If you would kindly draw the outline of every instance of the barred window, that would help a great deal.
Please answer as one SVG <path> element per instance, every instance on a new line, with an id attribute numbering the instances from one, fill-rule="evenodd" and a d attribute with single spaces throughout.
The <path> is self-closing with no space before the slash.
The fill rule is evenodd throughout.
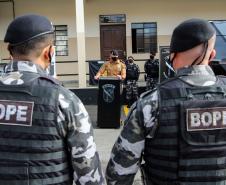
<path id="1" fill-rule="evenodd" d="M 55 27 L 55 40 L 56 52 L 56 56 L 68 56 L 68 30 L 67 25 L 57 25 L 53 26 Z"/>
<path id="2" fill-rule="evenodd" d="M 133 23 L 131 24 L 132 34 L 132 52 L 135 53 L 144 53 L 157 52 L 157 23 L 155 22 L 151 22 L 147 23 Z"/>

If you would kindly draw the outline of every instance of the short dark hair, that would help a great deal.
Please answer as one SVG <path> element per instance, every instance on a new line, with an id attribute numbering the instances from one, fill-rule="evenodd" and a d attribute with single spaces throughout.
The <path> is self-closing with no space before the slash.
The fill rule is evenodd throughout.
<path id="1" fill-rule="evenodd" d="M 48 34 L 46 34 L 33 39 L 19 45 L 15 45 L 15 46 L 10 44 L 8 45 L 8 49 L 11 55 L 14 56 L 28 56 L 32 54 L 33 55 L 36 57 L 39 57 L 43 49 L 47 46 L 53 44 L 54 38 L 54 34 L 52 33 Z"/>
<path id="2" fill-rule="evenodd" d="M 130 59 L 134 60 L 133 56 L 128 56 L 128 59 L 132 58 Z"/>
<path id="3" fill-rule="evenodd" d="M 113 56 L 118 57 L 118 51 L 114 49 L 110 51 L 110 54 Z"/>

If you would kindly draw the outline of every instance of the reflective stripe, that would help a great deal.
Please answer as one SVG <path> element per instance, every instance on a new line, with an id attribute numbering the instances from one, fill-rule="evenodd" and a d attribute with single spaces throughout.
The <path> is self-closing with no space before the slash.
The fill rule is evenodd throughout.
<path id="1" fill-rule="evenodd" d="M 18 153 L 1 152 L 0 153 L 0 160 L 7 160 L 5 159 L 12 160 L 24 161 L 33 160 L 47 160 L 45 161 L 49 160 L 60 159 L 65 158 L 65 152 L 63 151 L 59 151 L 61 152 L 44 153 L 39 154 L 35 153 L 36 154 Z"/>
<path id="2" fill-rule="evenodd" d="M 23 129 L 19 127 L 13 126 L 13 128 L 10 128 L 14 131 L 12 132 L 26 133 L 33 134 L 37 134 L 41 135 L 44 134 L 53 135 L 57 135 L 57 136 L 59 135 L 57 130 L 56 127 L 42 127 L 38 126 L 26 127 L 26 129 Z M 1 125 L 1 129 L 0 130 L 3 131 L 9 131 L 9 126 Z"/>
<path id="3" fill-rule="evenodd" d="M 58 183 L 62 183 L 69 180 L 70 179 L 69 175 L 62 175 L 62 176 L 50 178 L 42 179 L 37 179 L 21 180 L 0 180 L 0 184 L 3 185 L 47 185 L 47 184 L 49 185 Z"/>
<path id="4" fill-rule="evenodd" d="M 0 138 L 0 145 L 9 146 L 27 147 L 38 148 L 51 147 L 52 149 L 62 147 L 63 145 L 63 141 L 61 140 L 46 141 L 38 140 L 28 140 L 16 139 L 12 139 Z"/>
<path id="5" fill-rule="evenodd" d="M 182 160 L 184 159 L 180 160 L 180 165 L 188 166 L 193 165 L 197 165 L 195 166 L 202 165 L 214 165 L 218 164 L 216 165 L 226 164 L 226 157 L 223 157 L 219 158 L 205 158 L 201 159 L 201 158 L 196 159 Z"/>
<path id="6" fill-rule="evenodd" d="M 179 176 L 182 177 L 226 177 L 226 169 L 218 170 L 208 170 L 206 169 L 202 171 L 179 171 Z"/>

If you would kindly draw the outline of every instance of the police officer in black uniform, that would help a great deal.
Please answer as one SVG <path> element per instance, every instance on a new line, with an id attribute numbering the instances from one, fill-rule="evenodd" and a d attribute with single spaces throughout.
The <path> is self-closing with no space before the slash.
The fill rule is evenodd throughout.
<path id="1" fill-rule="evenodd" d="M 181 23 L 174 29 L 171 40 L 170 49 L 170 60 L 176 73 L 174 77 L 163 82 L 155 90 L 144 93 L 131 110 L 125 122 L 125 125 L 113 148 L 111 158 L 108 164 L 106 175 L 108 185 L 131 185 L 136 173 L 140 166 L 141 159 L 143 159 L 142 170 L 144 174 L 146 185 L 222 185 L 226 184 L 226 123 L 226 80 L 225 76 L 216 76 L 208 64 L 215 57 L 216 53 L 214 46 L 216 38 L 216 33 L 214 28 L 208 21 L 200 19 L 190 19 Z"/>
<path id="2" fill-rule="evenodd" d="M 150 59 L 147 60 L 144 65 L 144 70 L 146 74 L 145 75 L 146 86 L 146 90 L 149 90 L 155 88 L 156 84 L 157 85 L 159 77 L 159 60 L 157 59 L 155 59 L 155 53 L 151 52 L 150 55 Z"/>
<path id="3" fill-rule="evenodd" d="M 74 184 L 92 184 L 99 185 L 104 184 L 100 162 L 93 138 L 93 131 L 89 116 L 82 103 L 73 93 L 60 85 L 58 81 L 46 74 L 46 70 L 53 59 L 55 50 L 53 46 L 54 34 L 54 29 L 50 21 L 44 16 L 30 14 L 18 17 L 9 24 L 4 40 L 8 45 L 8 49 L 13 60 L 6 68 L 6 73 L 0 79 L 0 185 L 72 185 L 74 180 Z"/>
<path id="4" fill-rule="evenodd" d="M 139 78 L 140 72 L 139 67 L 138 65 L 134 63 L 134 58 L 131 56 L 129 56 L 125 63 L 126 65 L 126 77 L 125 81 L 126 93 L 126 102 L 128 105 L 127 107 L 129 108 L 133 103 L 133 102 L 137 100 L 139 95 L 138 92 L 138 87 L 137 82 Z"/>

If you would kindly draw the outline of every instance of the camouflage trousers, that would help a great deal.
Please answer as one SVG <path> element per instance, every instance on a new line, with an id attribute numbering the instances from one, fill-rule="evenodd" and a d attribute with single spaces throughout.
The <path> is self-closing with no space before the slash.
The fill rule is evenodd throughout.
<path id="1" fill-rule="evenodd" d="M 147 76 L 146 81 L 146 90 L 151 90 L 155 88 L 158 82 L 158 78 L 152 78 Z"/>
<path id="2" fill-rule="evenodd" d="M 139 96 L 138 92 L 138 88 L 137 81 L 135 80 L 128 80 L 126 83 L 126 101 L 129 107 L 130 106 L 135 102 L 133 101 L 136 101 L 137 100 Z"/>

